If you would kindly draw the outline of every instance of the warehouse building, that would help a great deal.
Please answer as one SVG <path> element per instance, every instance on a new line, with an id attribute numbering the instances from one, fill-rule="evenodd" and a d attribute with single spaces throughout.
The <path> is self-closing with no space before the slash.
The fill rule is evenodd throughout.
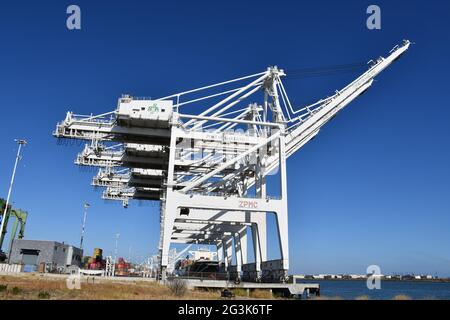
<path id="1" fill-rule="evenodd" d="M 14 264 L 21 264 L 27 266 L 32 270 L 36 268 L 41 264 L 45 264 L 47 270 L 51 271 L 58 270 L 63 270 L 70 266 L 81 266 L 82 250 L 76 247 L 67 244 L 54 241 L 40 240 L 32 240 L 16 239 L 13 243 L 9 263 Z"/>

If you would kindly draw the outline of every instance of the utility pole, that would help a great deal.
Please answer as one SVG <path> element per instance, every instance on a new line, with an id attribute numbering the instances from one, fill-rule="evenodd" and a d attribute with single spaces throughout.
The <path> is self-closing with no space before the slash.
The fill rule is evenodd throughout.
<path id="1" fill-rule="evenodd" d="M 10 202 L 10 198 L 14 181 L 17 167 L 18 163 L 21 159 L 20 152 L 21 152 L 21 148 L 27 144 L 27 141 L 23 139 L 15 139 L 14 141 L 19 145 L 15 161 L 15 163 L 13 171 L 9 189 L 6 202 L 5 211 L 4 211 L 0 226 L 0 238 L 3 238 L 3 233 L 6 233 L 6 229 L 4 232 L 6 217 L 6 216 L 8 212 L 8 207 Z M 3 243 L 0 243 L 0 250 L 1 252 L 1 247 Z"/>
<path id="2" fill-rule="evenodd" d="M 129 254 L 128 261 L 131 265 L 131 257 L 132 251 L 132 247 L 130 244 L 129 249 Z"/>
<path id="3" fill-rule="evenodd" d="M 85 203 L 84 206 L 84 214 L 81 233 L 80 245 L 80 249 L 83 250 L 83 240 L 85 231 L 85 227 L 87 218 L 87 210 L 90 206 L 90 204 L 89 203 Z"/>
<path id="4" fill-rule="evenodd" d="M 110 270 L 109 268 L 110 273 L 109 275 L 114 277 L 115 275 L 115 269 L 117 257 L 118 247 L 118 240 L 120 236 L 120 234 L 118 233 L 116 233 L 115 238 L 115 242 L 114 257 L 108 257 L 109 265 Z M 107 267 L 108 269 L 108 265 L 107 263 Z"/>
<path id="5" fill-rule="evenodd" d="M 114 258 L 114 262 L 118 261 L 117 260 L 118 248 L 118 242 L 120 235 L 120 233 L 117 233 L 115 237 L 115 245 Z"/>

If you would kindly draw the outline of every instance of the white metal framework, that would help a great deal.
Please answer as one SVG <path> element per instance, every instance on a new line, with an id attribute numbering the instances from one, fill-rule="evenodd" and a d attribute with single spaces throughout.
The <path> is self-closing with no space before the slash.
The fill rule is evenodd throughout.
<path id="1" fill-rule="evenodd" d="M 334 117 L 337 113 L 371 86 L 375 77 L 408 49 L 411 43 L 405 39 L 402 45 L 395 47 L 386 58 L 381 57 L 371 62 L 368 70 L 355 80 L 331 96 L 300 109 L 294 109 L 283 85 L 284 70 L 272 66 L 263 72 L 175 94 L 154 100 L 140 99 L 125 95 L 119 98 L 117 110 L 95 116 L 76 115 L 69 111 L 65 120 L 57 124 L 54 135 L 59 138 L 81 139 L 90 141 L 76 159 L 75 164 L 101 167 L 91 183 L 95 186 L 106 187 L 102 198 L 122 201 L 126 207 L 131 199 L 160 201 L 160 256 L 161 276 L 165 278 L 171 243 L 216 245 L 219 259 L 223 260 L 227 268 L 239 277 L 255 281 L 285 281 L 289 267 L 287 187 L 286 159 L 316 135 L 324 124 Z M 269 212 L 276 215 L 281 256 L 279 260 L 267 261 L 266 217 Z M 247 231 L 250 227 L 254 251 L 255 263 L 247 263 Z M 230 266 L 234 250 L 236 265 Z"/>

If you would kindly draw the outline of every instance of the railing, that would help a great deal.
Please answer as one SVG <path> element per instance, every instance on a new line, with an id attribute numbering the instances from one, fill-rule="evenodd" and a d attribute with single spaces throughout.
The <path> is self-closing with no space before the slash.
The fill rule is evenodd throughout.
<path id="1" fill-rule="evenodd" d="M 97 115 L 81 115 L 70 113 L 66 119 L 72 122 L 80 122 L 95 123 L 99 123 L 110 124 L 114 122 L 115 118 L 114 113 L 115 115 L 116 111 L 112 111 L 103 114 Z M 111 117 L 107 118 L 108 114 Z"/>
<path id="2" fill-rule="evenodd" d="M 236 279 L 232 277 L 231 277 L 229 273 L 227 272 L 204 272 L 198 271 L 200 272 L 192 271 L 187 271 L 176 275 L 170 276 L 169 279 L 177 278 L 188 279 L 209 280 L 224 280 L 233 281 Z"/>

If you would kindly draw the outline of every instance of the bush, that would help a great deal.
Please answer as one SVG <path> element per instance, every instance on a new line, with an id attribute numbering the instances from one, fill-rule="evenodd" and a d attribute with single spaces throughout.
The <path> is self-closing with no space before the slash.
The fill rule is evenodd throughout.
<path id="1" fill-rule="evenodd" d="M 48 299 L 50 298 L 50 294 L 46 291 L 41 291 L 40 293 L 39 291 L 38 298 L 41 299 Z"/>
<path id="2" fill-rule="evenodd" d="M 0 285 L 0 292 L 3 292 L 7 290 L 7 285 Z"/>
<path id="3" fill-rule="evenodd" d="M 168 283 L 168 286 L 172 294 L 176 296 L 180 296 L 180 297 L 185 295 L 187 291 L 187 285 L 185 281 L 184 280 L 175 278 Z"/>
<path id="4" fill-rule="evenodd" d="M 13 295 L 17 295 L 21 293 L 22 291 L 21 289 L 17 287 L 13 287 L 12 289 L 12 293 Z"/>

